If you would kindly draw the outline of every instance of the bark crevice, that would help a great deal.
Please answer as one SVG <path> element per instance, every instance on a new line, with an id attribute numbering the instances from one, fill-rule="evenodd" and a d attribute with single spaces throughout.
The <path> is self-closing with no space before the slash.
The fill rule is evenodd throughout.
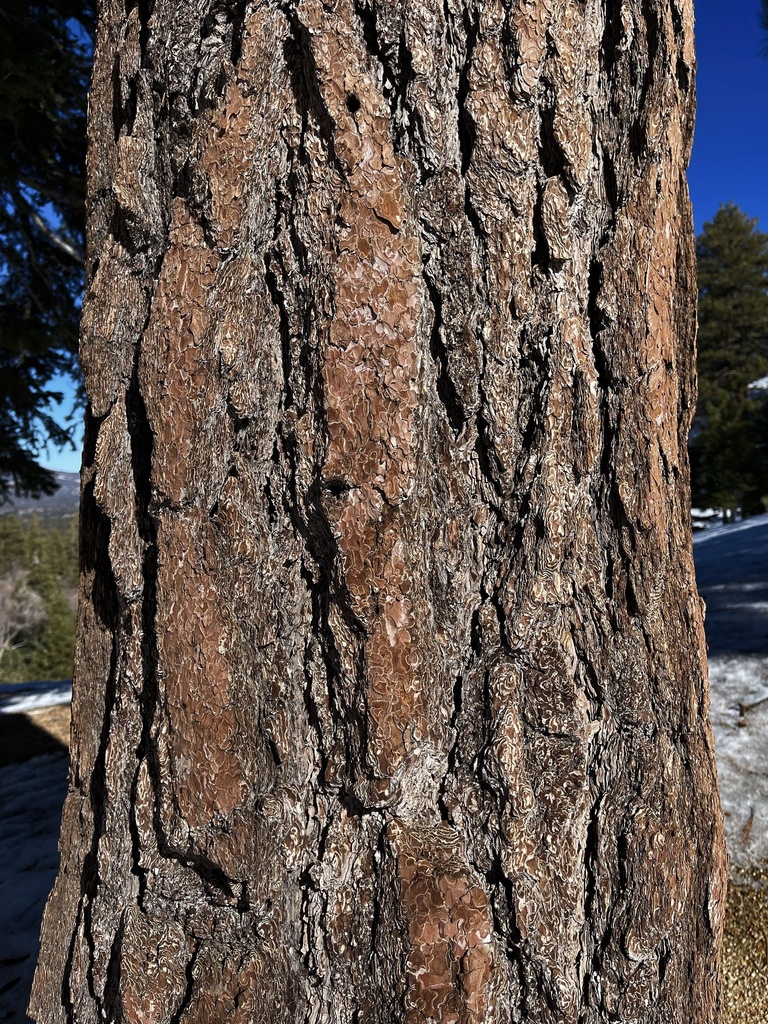
<path id="1" fill-rule="evenodd" d="M 445 409 L 447 418 L 455 437 L 460 437 L 468 418 L 449 370 L 449 359 L 443 334 L 442 293 L 425 270 L 423 277 L 432 306 L 433 313 L 430 337 L 430 349 L 437 371 L 437 391 Z"/>

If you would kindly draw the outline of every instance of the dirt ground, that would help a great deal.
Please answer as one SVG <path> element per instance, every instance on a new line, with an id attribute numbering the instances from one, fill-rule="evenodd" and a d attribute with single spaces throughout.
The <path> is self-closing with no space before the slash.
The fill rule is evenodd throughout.
<path id="1" fill-rule="evenodd" d="M 766 1024 L 768 1020 L 768 865 L 750 872 L 752 877 L 743 881 L 730 883 L 728 895 L 723 963 L 723 1011 L 721 1024 Z"/>
<path id="2" fill-rule="evenodd" d="M 22 713 L 0 715 L 0 767 L 13 763 L 20 763 L 40 755 L 59 752 L 69 748 L 70 716 L 70 704 L 63 704 Z"/>
<path id="3" fill-rule="evenodd" d="M 768 1024 L 768 865 L 753 870 L 739 881 L 731 883 L 728 896 L 723 964 L 723 1010 L 721 1024 Z M 60 751 L 69 744 L 70 705 L 58 705 L 21 714 L 0 715 L 0 765 L 25 761 L 34 756 Z"/>

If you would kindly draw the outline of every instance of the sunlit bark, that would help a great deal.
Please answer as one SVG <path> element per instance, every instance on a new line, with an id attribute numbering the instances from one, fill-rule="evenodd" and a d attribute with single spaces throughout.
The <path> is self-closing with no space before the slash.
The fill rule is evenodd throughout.
<path id="1" fill-rule="evenodd" d="M 103 2 L 90 114 L 89 280 L 83 322 L 83 362 L 90 402 L 83 480 L 83 557 L 70 794 L 64 811 L 62 870 L 48 908 L 32 1007 L 38 1023 L 387 1022 L 715 1023 L 725 875 L 701 621 L 691 554 L 686 440 L 694 396 L 694 262 L 685 169 L 691 144 L 693 47 L 690 0 L 453 0 L 128 4 Z"/>

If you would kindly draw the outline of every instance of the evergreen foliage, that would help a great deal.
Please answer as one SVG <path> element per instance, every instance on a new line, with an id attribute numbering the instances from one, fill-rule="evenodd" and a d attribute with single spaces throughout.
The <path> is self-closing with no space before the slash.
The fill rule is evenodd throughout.
<path id="1" fill-rule="evenodd" d="M 44 614 L 44 625 L 34 624 L 27 635 L 21 635 L 12 649 L 7 650 L 0 660 L 0 682 L 21 682 L 32 679 L 64 679 L 72 676 L 75 629 L 75 608 L 78 564 L 77 555 L 76 521 L 72 519 L 68 525 L 46 522 L 35 515 L 25 520 L 16 515 L 2 515 L 0 519 L 0 583 L 7 579 L 23 579 L 24 585 L 41 598 Z"/>
<path id="2" fill-rule="evenodd" d="M 14 493 L 37 495 L 55 490 L 54 476 L 37 465 L 36 455 L 49 439 L 61 447 L 72 434 L 47 412 L 50 402 L 62 399 L 54 384 L 59 376 L 77 378 L 77 335 L 83 276 L 85 113 L 95 6 L 91 0 L 52 0 L 40 3 L 5 4 L 0 12 L 0 127 L 4 144 L 0 148 L 0 504 Z"/>
<path id="3" fill-rule="evenodd" d="M 699 310 L 698 356 L 699 402 L 691 440 L 693 503 L 729 509 L 740 508 L 745 515 L 763 511 L 768 493 L 768 436 L 766 432 L 768 391 L 751 385 L 768 375 L 768 235 L 757 229 L 757 223 L 733 204 L 723 205 L 697 239 Z"/>

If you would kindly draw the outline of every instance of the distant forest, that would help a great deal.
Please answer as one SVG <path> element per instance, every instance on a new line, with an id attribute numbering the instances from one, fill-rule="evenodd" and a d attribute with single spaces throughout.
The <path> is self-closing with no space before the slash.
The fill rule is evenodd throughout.
<path id="1" fill-rule="evenodd" d="M 77 518 L 46 519 L 36 514 L 25 516 L 7 514 L 0 516 L 0 682 L 20 682 L 36 679 L 66 679 L 72 676 L 76 615 L 78 562 Z"/>

